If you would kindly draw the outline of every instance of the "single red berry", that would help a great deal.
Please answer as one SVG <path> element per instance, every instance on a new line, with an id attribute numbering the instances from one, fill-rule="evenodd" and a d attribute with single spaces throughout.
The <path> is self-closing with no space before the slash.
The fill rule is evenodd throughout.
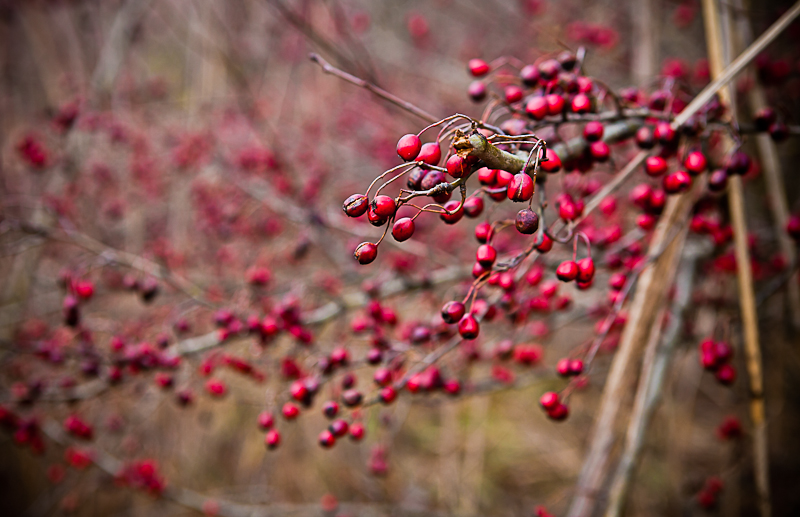
<path id="1" fill-rule="evenodd" d="M 537 251 L 544 254 L 548 252 L 552 249 L 554 241 L 548 236 L 546 232 L 542 232 L 542 239 L 540 243 L 536 247 Z"/>
<path id="2" fill-rule="evenodd" d="M 383 357 L 383 351 L 379 348 L 372 348 L 368 351 L 367 358 L 367 362 L 372 365 L 378 364 L 382 361 Z"/>
<path id="3" fill-rule="evenodd" d="M 553 59 L 549 59 L 540 63 L 538 67 L 540 75 L 545 79 L 549 80 L 555 78 L 561 69 L 561 64 L 557 60 Z"/>
<path id="4" fill-rule="evenodd" d="M 397 396 L 397 391 L 391 386 L 386 386 L 380 390 L 379 395 L 381 402 L 387 405 L 391 404 L 395 400 Z"/>
<path id="5" fill-rule="evenodd" d="M 470 171 L 470 167 L 467 160 L 456 154 L 449 157 L 446 163 L 446 168 L 448 173 L 455 178 L 460 178 L 466 176 Z"/>
<path id="6" fill-rule="evenodd" d="M 535 233 L 539 227 L 539 217 L 537 213 L 530 209 L 526 208 L 518 212 L 515 219 L 515 227 L 520 233 L 528 235 Z"/>
<path id="7" fill-rule="evenodd" d="M 724 190 L 727 185 L 728 175 L 727 171 L 724 169 L 717 169 L 712 172 L 709 176 L 708 181 L 708 188 L 713 192 L 720 192 Z"/>
<path id="8" fill-rule="evenodd" d="M 533 196 L 534 184 L 533 180 L 527 173 L 519 173 L 514 175 L 508 186 L 507 194 L 509 199 L 515 202 L 522 202 L 527 201 Z"/>
<path id="9" fill-rule="evenodd" d="M 419 153 L 415 160 L 421 161 L 430 165 L 438 165 L 442 155 L 440 145 L 436 142 L 429 142 L 422 145 Z"/>
<path id="10" fill-rule="evenodd" d="M 504 90 L 505 99 L 507 103 L 512 104 L 520 101 L 523 97 L 523 90 L 519 86 L 515 85 L 507 85 Z"/>
<path id="11" fill-rule="evenodd" d="M 497 175 L 497 170 L 484 167 L 477 170 L 479 182 L 483 185 L 492 186 L 496 183 Z"/>
<path id="12" fill-rule="evenodd" d="M 571 376 L 570 364 L 570 360 L 567 358 L 563 358 L 556 362 L 556 370 L 557 374 L 563 377 Z"/>
<path id="13" fill-rule="evenodd" d="M 627 280 L 626 276 L 622 273 L 613 273 L 609 279 L 609 286 L 612 290 L 616 291 L 620 291 L 624 287 Z"/>
<path id="14" fill-rule="evenodd" d="M 74 288 L 76 295 L 80 298 L 84 300 L 89 300 L 93 296 L 94 292 L 94 286 L 92 282 L 88 280 L 82 280 L 75 283 Z"/>
<path id="15" fill-rule="evenodd" d="M 562 113 L 566 102 L 563 96 L 556 94 L 550 94 L 545 97 L 547 107 L 548 115 L 558 115 Z"/>
<path id="16" fill-rule="evenodd" d="M 479 243 L 487 243 L 491 238 L 493 231 L 491 224 L 487 222 L 479 223 L 475 228 L 475 236 Z"/>
<path id="17" fill-rule="evenodd" d="M 334 418 L 338 414 L 339 410 L 339 404 L 334 401 L 329 401 L 324 404 L 323 409 L 323 414 L 328 418 Z"/>
<path id="18" fill-rule="evenodd" d="M 552 391 L 544 393 L 539 400 L 540 404 L 543 408 L 547 410 L 555 408 L 559 403 L 559 397 L 557 393 Z"/>
<path id="19" fill-rule="evenodd" d="M 588 113 L 591 109 L 591 100 L 587 94 L 583 93 L 579 93 L 572 98 L 571 105 L 571 110 L 575 113 L 581 114 Z"/>
<path id="20" fill-rule="evenodd" d="M 475 77 L 480 77 L 486 75 L 490 71 L 490 67 L 488 63 L 481 59 L 470 59 L 468 63 L 468 68 L 471 75 Z"/>
<path id="21" fill-rule="evenodd" d="M 411 238 L 414 232 L 415 228 L 414 220 L 408 217 L 403 217 L 394 222 L 392 230 L 392 235 L 397 242 L 402 242 Z"/>
<path id="22" fill-rule="evenodd" d="M 328 430 L 337 438 L 342 437 L 347 434 L 349 427 L 348 423 L 342 419 L 337 419 L 330 423 Z"/>
<path id="23" fill-rule="evenodd" d="M 377 385 L 382 387 L 387 385 L 391 383 L 392 379 L 392 375 L 391 370 L 383 367 L 376 370 L 373 376 L 373 380 Z"/>
<path id="24" fill-rule="evenodd" d="M 565 420 L 568 416 L 569 412 L 568 406 L 562 403 L 559 403 L 553 408 L 547 411 L 547 414 L 549 418 L 555 421 L 561 421 Z"/>
<path id="25" fill-rule="evenodd" d="M 342 399 L 345 405 L 349 407 L 354 407 L 360 405 L 363 399 L 363 395 L 358 391 L 354 389 L 347 389 L 342 395 Z"/>
<path id="26" fill-rule="evenodd" d="M 446 211 L 451 213 L 441 213 L 440 217 L 446 224 L 450 225 L 455 224 L 460 221 L 464 214 L 464 210 L 459 200 L 450 200 L 443 205 L 443 207 Z"/>
<path id="27" fill-rule="evenodd" d="M 318 438 L 319 444 L 324 448 L 331 448 L 335 445 L 336 439 L 332 432 L 328 430 L 323 430 L 320 434 Z"/>
<path id="28" fill-rule="evenodd" d="M 695 176 L 705 171 L 707 165 L 707 160 L 704 154 L 698 151 L 693 151 L 688 154 L 684 162 L 684 165 L 688 173 Z"/>
<path id="29" fill-rule="evenodd" d="M 300 402 L 304 401 L 309 397 L 309 392 L 307 388 L 303 382 L 299 381 L 292 382 L 290 389 L 291 397 Z"/>
<path id="30" fill-rule="evenodd" d="M 728 174 L 743 175 L 750 169 L 751 163 L 750 157 L 745 153 L 741 151 L 736 151 L 727 158 L 725 165 Z"/>
<path id="31" fill-rule="evenodd" d="M 422 145 L 420 138 L 414 134 L 407 134 L 399 138 L 396 149 L 397 153 L 404 161 L 412 161 L 417 157 L 421 149 Z"/>
<path id="32" fill-rule="evenodd" d="M 652 230 L 655 226 L 657 222 L 657 218 L 652 214 L 648 213 L 644 213 L 637 216 L 636 220 L 636 224 L 644 231 L 648 231 Z"/>
<path id="33" fill-rule="evenodd" d="M 529 87 L 533 87 L 537 85 L 539 81 L 540 77 L 538 68 L 534 65 L 527 65 L 521 69 L 520 74 L 520 78 L 525 85 Z"/>
<path id="34" fill-rule="evenodd" d="M 656 126 L 653 134 L 655 139 L 659 141 L 663 145 L 668 145 L 673 143 L 677 137 L 677 134 L 670 124 L 669 122 L 659 122 Z"/>
<path id="35" fill-rule="evenodd" d="M 536 120 L 542 120 L 547 116 L 548 112 L 548 105 L 545 97 L 538 96 L 540 97 L 532 97 L 527 103 L 525 109 L 527 114 L 531 117 Z"/>
<path id="36" fill-rule="evenodd" d="M 266 430 L 271 429 L 274 425 L 274 417 L 271 411 L 264 411 L 259 414 L 258 419 L 258 424 L 261 429 Z"/>
<path id="37" fill-rule="evenodd" d="M 396 203 L 394 199 L 388 196 L 378 194 L 372 202 L 372 208 L 376 215 L 382 218 L 388 218 L 394 215 L 396 211 Z"/>
<path id="38" fill-rule="evenodd" d="M 269 450 L 273 450 L 279 446 L 281 439 L 280 433 L 274 429 L 270 429 L 265 436 L 265 445 Z"/>
<path id="39" fill-rule="evenodd" d="M 800 242 L 800 215 L 796 214 L 792 214 L 789 218 L 786 225 L 786 232 L 796 241 Z"/>
<path id="40" fill-rule="evenodd" d="M 362 440 L 365 434 L 365 430 L 364 425 L 360 422 L 354 422 L 350 427 L 349 431 L 351 440 L 358 441 Z"/>
<path id="41" fill-rule="evenodd" d="M 388 218 L 379 216 L 374 211 L 371 205 L 367 211 L 367 217 L 368 221 L 371 225 L 376 227 L 380 227 L 387 223 Z"/>
<path id="42" fill-rule="evenodd" d="M 730 385 L 734 383 L 736 379 L 737 373 L 735 367 L 729 364 L 722 364 L 717 370 L 715 375 L 717 379 L 721 384 L 726 385 Z"/>
<path id="43" fill-rule="evenodd" d="M 354 253 L 354 257 L 360 264 L 365 265 L 370 263 L 374 261 L 377 256 L 378 248 L 374 243 L 365 242 L 358 245 Z"/>
<path id="44" fill-rule="evenodd" d="M 584 138 L 589 142 L 595 142 L 601 140 L 603 136 L 604 132 L 604 127 L 602 123 L 598 121 L 590 121 L 584 126 L 583 133 Z"/>
<path id="45" fill-rule="evenodd" d="M 579 215 L 577 205 L 573 201 L 569 200 L 565 200 L 560 202 L 558 206 L 559 210 L 559 217 L 567 221 L 570 221 L 575 219 Z"/>
<path id="46" fill-rule="evenodd" d="M 443 306 L 441 313 L 442 319 L 446 322 L 444 323 L 453 324 L 459 322 L 465 313 L 465 307 L 463 303 L 456 301 L 450 301 Z"/>
<path id="47" fill-rule="evenodd" d="M 662 212 L 665 206 L 667 196 L 665 191 L 661 189 L 654 189 L 651 193 L 647 201 L 645 208 L 648 213 L 659 215 Z"/>
<path id="48" fill-rule="evenodd" d="M 786 140 L 790 135 L 789 128 L 783 122 L 777 121 L 769 126 L 769 132 L 770 136 L 775 143 L 780 143 Z"/>
<path id="49" fill-rule="evenodd" d="M 459 333 L 463 339 L 470 340 L 477 338 L 480 331 L 480 325 L 476 318 L 471 314 L 467 314 L 459 321 L 458 328 Z"/>
<path id="50" fill-rule="evenodd" d="M 665 159 L 659 156 L 651 156 L 646 159 L 645 164 L 645 172 L 649 175 L 655 177 L 660 176 L 666 172 L 667 168 L 667 163 Z"/>
<path id="51" fill-rule="evenodd" d="M 485 99 L 487 94 L 487 89 L 485 84 L 481 80 L 476 80 L 471 83 L 468 87 L 468 94 L 474 102 L 479 102 Z"/>
<path id="52" fill-rule="evenodd" d="M 578 92 L 583 93 L 588 93 L 593 90 L 594 85 L 593 81 L 588 77 L 584 76 L 580 76 L 577 78 Z"/>
<path id="53" fill-rule="evenodd" d="M 665 176 L 663 180 L 663 189 L 669 194 L 675 194 L 686 191 L 691 187 L 692 179 L 690 175 L 685 171 L 676 171 Z"/>
<path id="54" fill-rule="evenodd" d="M 569 369 L 571 375 L 579 375 L 583 372 L 584 366 L 584 362 L 579 359 L 574 359 L 569 362 Z"/>
<path id="55" fill-rule="evenodd" d="M 576 279 L 578 275 L 579 271 L 578 266 L 575 261 L 570 260 L 562 262 L 556 269 L 556 274 L 559 280 L 566 282 L 572 281 Z"/>
<path id="56" fill-rule="evenodd" d="M 598 162 L 602 163 L 608 161 L 610 154 L 610 147 L 606 142 L 602 141 L 595 141 L 590 144 L 589 149 L 590 154 L 593 159 Z"/>
<path id="57" fill-rule="evenodd" d="M 414 168 L 409 174 L 407 178 L 407 185 L 409 189 L 417 191 L 421 189 L 421 184 L 424 179 L 428 174 L 429 171 L 424 169 L 418 168 Z"/>
<path id="58" fill-rule="evenodd" d="M 346 199 L 342 208 L 346 215 L 350 217 L 359 217 L 365 213 L 366 213 L 369 207 L 369 202 L 367 197 L 362 194 L 354 194 Z"/>
<path id="59" fill-rule="evenodd" d="M 293 403 L 287 401 L 282 408 L 282 414 L 285 419 L 290 421 L 295 419 L 299 416 L 300 412 L 300 408 Z"/>
<path id="60" fill-rule="evenodd" d="M 655 138 L 654 129 L 650 126 L 641 126 L 637 131 L 635 137 L 636 142 L 639 148 L 647 150 L 652 149 L 655 145 Z"/>
<path id="61" fill-rule="evenodd" d="M 463 206 L 464 212 L 467 217 L 472 218 L 476 218 L 480 216 L 483 211 L 484 207 L 484 203 L 482 197 L 473 196 L 466 199 Z"/>
<path id="62" fill-rule="evenodd" d="M 546 159 L 540 162 L 540 165 L 543 170 L 550 173 L 556 173 L 561 169 L 562 163 L 560 159 L 556 153 L 552 149 L 548 148 L 545 155 Z"/>
<path id="63" fill-rule="evenodd" d="M 577 278 L 578 281 L 583 283 L 590 282 L 594 276 L 595 270 L 594 261 L 589 257 L 587 257 L 582 259 L 577 262 L 578 271 Z"/>
<path id="64" fill-rule="evenodd" d="M 476 259 L 479 264 L 486 268 L 491 268 L 497 258 L 497 254 L 495 248 L 488 244 L 484 244 L 479 246 L 476 254 Z"/>

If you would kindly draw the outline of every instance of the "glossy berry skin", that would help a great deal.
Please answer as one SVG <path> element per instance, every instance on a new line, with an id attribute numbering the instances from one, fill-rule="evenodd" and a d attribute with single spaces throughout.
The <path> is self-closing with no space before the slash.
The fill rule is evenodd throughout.
<path id="1" fill-rule="evenodd" d="M 557 268 L 556 271 L 556 275 L 558 279 L 565 282 L 569 282 L 574 280 L 577 278 L 579 271 L 577 263 L 573 261 L 570 260 L 562 262 Z"/>
<path id="2" fill-rule="evenodd" d="M 422 179 L 420 182 L 420 188 L 425 191 L 429 190 L 433 188 L 438 184 L 446 182 L 446 178 L 443 173 L 439 171 L 434 170 L 428 172 Z"/>
<path id="3" fill-rule="evenodd" d="M 593 260 L 589 257 L 587 257 L 582 259 L 577 262 L 578 272 L 576 279 L 580 282 L 585 283 L 589 282 L 593 279 L 595 272 L 595 266 Z"/>
<path id="4" fill-rule="evenodd" d="M 654 138 L 659 141 L 663 145 L 668 145 L 673 143 L 677 139 L 677 134 L 668 122 L 659 122 L 656 126 L 654 132 Z"/>
<path id="5" fill-rule="evenodd" d="M 349 428 L 348 424 L 345 420 L 341 419 L 337 419 L 332 422 L 329 426 L 328 430 L 337 438 L 342 437 L 346 435 Z"/>
<path id="6" fill-rule="evenodd" d="M 461 320 L 465 313 L 465 307 L 463 303 L 456 301 L 450 301 L 445 304 L 442 309 L 441 312 L 442 319 L 449 324 L 455 324 Z"/>
<path id="7" fill-rule="evenodd" d="M 568 417 L 569 411 L 568 407 L 564 403 L 559 403 L 553 408 L 547 411 L 547 416 L 551 419 L 555 421 L 563 421 Z"/>
<path id="8" fill-rule="evenodd" d="M 377 256 L 377 252 L 378 248 L 375 244 L 367 242 L 359 244 L 354 253 L 354 257 L 360 264 L 364 265 L 369 264 L 374 261 Z"/>
<path id="9" fill-rule="evenodd" d="M 598 121 L 590 121 L 584 126 L 583 133 L 583 137 L 589 142 L 595 142 L 601 140 L 604 134 L 604 127 L 602 123 Z"/>
<path id="10" fill-rule="evenodd" d="M 360 405 L 363 399 L 363 395 L 355 389 L 347 389 L 342 395 L 342 399 L 345 405 L 349 407 L 354 407 Z"/>
<path id="11" fill-rule="evenodd" d="M 545 97 L 532 97 L 528 102 L 525 108 L 526 112 L 529 116 L 535 120 L 542 120 L 547 116 L 548 112 L 548 106 Z"/>
<path id="12" fill-rule="evenodd" d="M 408 175 L 406 183 L 409 189 L 414 190 L 421 190 L 421 184 L 424 179 L 428 174 L 429 171 L 423 169 L 415 168 Z"/>
<path id="13" fill-rule="evenodd" d="M 608 161 L 610 154 L 610 147 L 606 142 L 602 141 L 595 141 L 590 144 L 589 149 L 590 154 L 593 159 L 598 162 L 602 163 Z"/>
<path id="14" fill-rule="evenodd" d="M 365 430 L 364 425 L 360 422 L 354 422 L 350 427 L 349 431 L 350 439 L 354 441 L 358 441 L 362 440 L 365 434 Z"/>
<path id="15" fill-rule="evenodd" d="M 480 331 L 480 325 L 476 318 L 471 314 L 467 314 L 459 321 L 458 328 L 459 333 L 463 339 L 470 340 L 477 338 Z"/>
<path id="16" fill-rule="evenodd" d="M 507 103 L 512 104 L 520 101 L 523 97 L 523 90 L 519 86 L 515 85 L 510 85 L 505 87 L 504 92 L 505 99 Z"/>
<path id="17" fill-rule="evenodd" d="M 698 151 L 693 151 L 688 154 L 684 162 L 684 166 L 689 174 L 695 176 L 705 171 L 707 167 L 707 160 L 704 154 Z"/>
<path id="18" fill-rule="evenodd" d="M 542 234 L 542 240 L 536 247 L 537 251 L 544 254 L 548 252 L 552 249 L 554 241 L 544 232 Z"/>
<path id="19" fill-rule="evenodd" d="M 435 142 L 429 142 L 422 145 L 419 153 L 415 160 L 421 161 L 430 165 L 438 165 L 442 155 L 440 145 Z"/>
<path id="20" fill-rule="evenodd" d="M 342 208 L 346 215 L 350 217 L 359 217 L 365 213 L 366 213 L 369 207 L 369 202 L 367 197 L 362 194 L 354 194 L 346 199 Z"/>
<path id="21" fill-rule="evenodd" d="M 563 112 L 566 102 L 563 96 L 556 94 L 548 94 L 545 98 L 547 105 L 547 109 L 548 115 L 552 116 L 561 114 Z"/>
<path id="22" fill-rule="evenodd" d="M 324 404 L 323 409 L 323 413 L 326 417 L 330 419 L 335 418 L 339 411 L 339 405 L 334 401 L 329 401 Z"/>
<path id="23" fill-rule="evenodd" d="M 497 170 L 484 167 L 477 170 L 479 182 L 483 185 L 491 186 L 495 185 L 497 178 Z"/>
<path id="24" fill-rule="evenodd" d="M 396 203 L 394 199 L 388 196 L 378 194 L 372 202 L 372 209 L 376 215 L 382 218 L 390 218 L 396 211 Z"/>
<path id="25" fill-rule="evenodd" d="M 518 212 L 515 218 L 515 226 L 518 232 L 528 235 L 533 234 L 539 229 L 539 217 L 537 213 L 529 209 L 523 209 Z"/>
<path id="26" fill-rule="evenodd" d="M 376 370 L 373 376 L 373 380 L 377 385 L 382 387 L 386 386 L 391 383 L 392 379 L 392 373 L 388 368 L 382 367 Z"/>
<path id="27" fill-rule="evenodd" d="M 414 134 L 407 134 L 399 138 L 396 149 L 397 153 L 404 161 L 412 161 L 417 157 L 421 149 L 422 145 L 420 138 Z"/>
<path id="28" fill-rule="evenodd" d="M 371 205 L 367 211 L 367 217 L 368 221 L 371 225 L 376 227 L 380 227 L 387 223 L 388 218 L 381 217 L 374 212 L 374 211 Z"/>
<path id="29" fill-rule="evenodd" d="M 471 75 L 475 77 L 481 77 L 485 75 L 490 71 L 490 67 L 488 63 L 484 60 L 475 58 L 468 61 L 468 68 Z"/>
<path id="30" fill-rule="evenodd" d="M 663 175 L 667 170 L 667 163 L 665 159 L 659 156 L 651 156 L 646 159 L 645 164 L 645 171 L 649 176 L 656 177 Z"/>
<path id="31" fill-rule="evenodd" d="M 452 213 L 441 213 L 439 218 L 449 225 L 455 224 L 462 219 L 464 213 L 463 206 L 461 206 L 460 200 L 454 200 L 447 201 L 443 206 L 444 209 Z"/>
<path id="32" fill-rule="evenodd" d="M 516 202 L 523 202 L 527 201 L 532 197 L 534 189 L 534 183 L 532 178 L 527 174 L 523 173 L 519 173 L 514 175 L 508 186 L 507 195 L 510 200 Z"/>
<path id="33" fill-rule="evenodd" d="M 309 392 L 307 388 L 303 382 L 299 381 L 295 381 L 290 388 L 291 397 L 300 402 L 304 401 L 309 397 Z"/>
<path id="34" fill-rule="evenodd" d="M 273 414 L 269 411 L 264 411 L 259 414 L 258 419 L 258 423 L 259 427 L 263 430 L 267 430 L 271 429 L 274 425 L 274 418 Z"/>
<path id="35" fill-rule="evenodd" d="M 580 93 L 574 96 L 571 103 L 571 110 L 575 113 L 581 114 L 588 113 L 591 109 L 591 100 L 588 95 L 584 93 Z"/>
<path id="36" fill-rule="evenodd" d="M 563 377 L 567 377 L 571 375 L 570 364 L 570 360 L 567 358 L 561 358 L 556 364 L 556 371 L 559 375 Z"/>
<path id="37" fill-rule="evenodd" d="M 482 81 L 476 80 L 471 83 L 468 87 L 468 94 L 471 99 L 475 102 L 479 102 L 485 99 L 487 94 L 486 85 Z"/>
<path id="38" fill-rule="evenodd" d="M 557 173 L 562 168 L 562 163 L 556 152 L 549 148 L 546 151 L 546 155 L 547 160 L 539 162 L 542 170 L 543 170 L 549 173 Z"/>
<path id="39" fill-rule="evenodd" d="M 483 211 L 484 207 L 484 200 L 480 197 L 474 196 L 466 199 L 463 206 L 464 212 L 465 215 L 470 218 L 476 218 L 480 216 Z"/>
<path id="40" fill-rule="evenodd" d="M 411 238 L 414 232 L 415 228 L 414 220 L 408 217 L 403 217 L 394 222 L 392 230 L 392 235 L 395 240 L 399 242 L 402 242 Z"/>
<path id="41" fill-rule="evenodd" d="M 282 408 L 282 414 L 285 419 L 289 421 L 296 419 L 300 415 L 300 410 L 298 406 L 290 402 L 286 402 Z"/>
<path id="42" fill-rule="evenodd" d="M 475 236 L 477 241 L 483 244 L 487 243 L 491 238 L 493 231 L 491 224 L 487 222 L 484 222 L 477 225 L 475 229 Z"/>
<path id="43" fill-rule="evenodd" d="M 335 445 L 336 439 L 332 432 L 328 430 L 323 430 L 320 434 L 318 438 L 319 444 L 324 448 L 330 448 Z"/>
<path id="44" fill-rule="evenodd" d="M 687 190 L 691 187 L 692 181 L 691 176 L 685 171 L 677 171 L 667 175 L 663 179 L 663 190 L 669 194 L 675 194 L 683 192 Z"/>
<path id="45" fill-rule="evenodd" d="M 397 395 L 397 391 L 391 386 L 386 386 L 380 390 L 379 395 L 380 399 L 382 403 L 388 405 L 392 403 L 396 399 Z"/>
<path id="46" fill-rule="evenodd" d="M 540 76 L 538 68 L 534 65 L 526 65 L 521 69 L 520 74 L 520 78 L 525 86 L 532 87 L 536 86 L 539 82 Z"/>
<path id="47" fill-rule="evenodd" d="M 578 359 L 574 359 L 569 361 L 569 369 L 571 375 L 579 375 L 583 372 L 584 364 L 582 360 Z"/>
<path id="48" fill-rule="evenodd" d="M 492 245 L 484 244 L 479 246 L 476 254 L 476 259 L 478 263 L 482 266 L 486 268 L 491 268 L 496 260 L 497 256 L 496 250 Z"/>
<path id="49" fill-rule="evenodd" d="M 446 163 L 446 167 L 448 174 L 455 178 L 460 178 L 466 176 L 470 171 L 470 167 L 465 159 L 457 155 L 453 155 L 449 157 Z"/>
<path id="50" fill-rule="evenodd" d="M 279 446 L 281 439 L 280 433 L 274 429 L 270 429 L 265 436 L 265 445 L 269 450 L 273 450 Z"/>
<path id="51" fill-rule="evenodd" d="M 540 398 L 539 402 L 542 407 L 547 410 L 555 408 L 559 403 L 559 397 L 557 393 L 552 391 L 544 393 Z"/>

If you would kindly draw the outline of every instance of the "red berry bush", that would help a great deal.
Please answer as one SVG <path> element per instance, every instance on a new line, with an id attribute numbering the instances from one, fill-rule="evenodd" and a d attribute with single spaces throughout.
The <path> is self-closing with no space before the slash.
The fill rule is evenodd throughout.
<path id="1" fill-rule="evenodd" d="M 128 508 L 157 516 L 188 510 L 209 515 L 523 514 L 545 516 L 707 514 L 738 506 L 746 514 L 792 514 L 800 471 L 795 397 L 800 299 L 797 253 L 800 231 L 799 181 L 791 172 L 798 130 L 797 6 L 723 9 L 713 0 L 659 6 L 670 15 L 659 18 L 633 1 L 625 5 L 528 1 L 483 5 L 281 1 L 192 4 L 131 0 L 95 12 L 82 2 L 9 2 L 1 8 L 9 34 L 8 72 L 0 217 L 3 275 L 0 369 L 0 429 L 10 514 L 60 512 L 105 515 Z M 659 32 L 666 43 L 691 42 L 698 52 L 656 64 Z M 738 38 L 723 38 L 723 22 Z"/>

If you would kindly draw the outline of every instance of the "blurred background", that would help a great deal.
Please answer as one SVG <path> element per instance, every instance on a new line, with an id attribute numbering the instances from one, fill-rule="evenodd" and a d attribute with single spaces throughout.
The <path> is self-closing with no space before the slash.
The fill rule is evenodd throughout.
<path id="1" fill-rule="evenodd" d="M 225 500 L 272 515 L 334 515 L 334 498 L 347 515 L 531 515 L 540 504 L 554 515 L 564 514 L 572 494 L 610 360 L 604 353 L 586 385 L 572 400 L 570 420 L 554 424 L 536 407 L 540 393 L 563 385 L 552 373 L 553 362 L 593 337 L 596 328 L 587 315 L 601 293 L 585 294 L 566 286 L 574 311 L 547 314 L 524 328 L 490 327 L 473 350 L 459 350 L 443 359 L 441 369 L 468 384 L 501 379 L 506 386 L 468 397 L 401 396 L 394 405 L 363 410 L 366 436 L 361 444 L 342 439 L 331 451 L 317 446 L 317 434 L 327 425 L 320 404 L 337 391 L 341 375 L 324 387 L 313 408 L 292 423 L 280 422 L 282 444 L 268 452 L 256 416 L 266 408 L 277 413 L 288 383 L 279 374 L 286 356 L 311 369 L 320 354 L 345 345 L 354 358 L 363 358 L 371 341 L 351 332 L 352 320 L 366 317 L 360 294 L 397 281 L 401 291 L 382 303 L 399 317 L 394 337 L 433 317 L 467 277 L 474 252 L 473 221 L 444 228 L 435 217 L 419 218 L 414 239 L 403 245 L 387 241 L 376 264 L 361 268 L 350 256 L 358 242 L 379 238 L 379 230 L 341 216 L 341 201 L 397 162 L 396 138 L 422 128 L 426 123 L 358 87 L 327 74 L 307 57 L 312 50 L 343 71 L 368 80 L 438 116 L 482 113 L 467 95 L 467 60 L 513 56 L 526 63 L 568 49 L 587 48 L 585 71 L 615 89 L 630 85 L 652 90 L 671 75 L 696 92 L 709 81 L 700 5 L 697 1 L 396 0 L 389 2 L 354 0 L 0 0 L 0 226 L 2 291 L 0 373 L 4 404 L 27 399 L 32 391 L 76 384 L 80 396 L 69 402 L 55 395 L 19 408 L 19 413 L 58 424 L 75 412 L 94 425 L 95 439 L 84 447 L 123 461 L 154 459 L 169 490 L 188 489 L 204 497 L 158 498 L 115 482 L 102 468 L 74 468 L 58 441 L 47 438 L 43 453 L 15 445 L 12 433 L 0 434 L 0 515 L 214 515 Z M 749 440 L 719 438 L 719 427 L 729 417 L 739 418 L 747 436 L 747 387 L 742 380 L 729 389 L 720 385 L 698 365 L 696 344 L 723 314 L 736 314 L 735 282 L 701 280 L 698 296 L 716 296 L 723 302 L 694 312 L 676 357 L 631 490 L 626 515 L 753 515 L 755 509 Z M 223 352 L 249 360 L 267 378 L 262 381 L 222 366 L 213 373 L 230 391 L 221 401 L 206 395 L 200 368 L 214 352 L 187 355 L 174 377 L 175 389 L 192 390 L 195 403 L 184 408 L 147 373 L 127 376 L 117 387 L 93 390 L 92 375 L 108 375 L 111 337 L 169 345 L 215 331 L 213 306 L 227 308 L 242 318 L 290 307 L 307 312 L 346 298 L 355 308 L 312 327 L 314 349 L 299 346 L 286 334 L 264 349 L 251 338 L 233 339 Z M 762 313 L 774 515 L 800 514 L 799 335 L 788 330 L 781 295 L 766 300 Z M 796 125 L 800 95 L 800 24 L 794 23 L 735 84 L 741 94 L 762 80 L 769 99 Z M 95 292 L 80 314 L 91 337 L 61 325 L 64 277 L 70 275 L 93 280 Z M 116 267 L 117 250 L 148 260 L 186 281 L 163 278 L 151 303 L 125 289 L 128 281 L 149 282 L 148 266 Z M 492 347 L 506 337 L 543 346 L 543 361 L 531 366 L 493 362 Z M 776 248 L 762 186 L 747 190 L 750 227 L 769 250 Z M 756 2 L 743 11 L 758 36 L 791 2 Z M 790 203 L 798 199 L 797 142 L 791 139 L 780 147 Z M 725 486 L 715 509 L 703 510 L 695 498 L 710 476 L 720 476 Z M 267 287 L 255 293 L 245 280 L 256 267 L 272 273 Z M 372 393 L 372 368 L 353 368 L 359 386 Z M 20 157 L 23 146 L 38 145 L 35 160 Z M 611 167 L 598 171 L 600 182 L 610 177 Z M 66 354 L 53 361 L 53 346 Z"/>

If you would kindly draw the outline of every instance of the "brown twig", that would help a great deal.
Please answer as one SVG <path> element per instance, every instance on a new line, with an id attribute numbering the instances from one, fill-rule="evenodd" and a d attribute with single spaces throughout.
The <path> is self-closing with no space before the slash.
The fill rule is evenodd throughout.
<path id="1" fill-rule="evenodd" d="M 745 353 L 751 397 L 750 408 L 753 425 L 754 457 L 754 473 L 761 517 L 768 517 L 772 514 L 769 495 L 768 456 L 764 402 L 762 365 L 757 314 L 748 241 L 742 181 L 740 176 L 733 175 L 728 182 L 728 199 L 734 237 L 734 242 L 737 271 L 737 279 L 744 336 Z M 708 49 L 710 73 L 713 78 L 720 78 L 724 73 L 724 45 L 717 3 L 713 0 L 703 0 L 703 14 Z M 775 24 L 783 21 L 787 24 L 800 13 L 800 1 Z M 721 88 L 718 93 L 724 104 L 731 105 L 732 95 L 728 88 Z M 731 148 L 733 143 L 723 141 L 723 148 Z M 772 27 L 767 32 L 774 32 Z"/>

